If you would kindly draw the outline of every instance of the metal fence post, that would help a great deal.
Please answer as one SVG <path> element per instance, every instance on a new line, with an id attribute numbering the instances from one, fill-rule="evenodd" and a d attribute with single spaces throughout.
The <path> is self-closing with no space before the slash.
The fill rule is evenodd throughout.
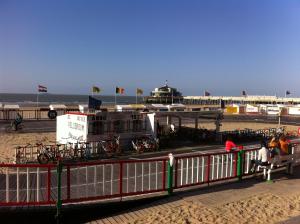
<path id="1" fill-rule="evenodd" d="M 171 195 L 173 192 L 173 169 L 174 157 L 171 152 L 170 154 L 169 152 L 168 169 L 168 189 L 167 187 L 168 191 L 168 195 Z"/>
<path id="2" fill-rule="evenodd" d="M 61 195 L 61 181 L 62 167 L 63 167 L 61 162 L 62 161 L 58 160 L 57 167 L 57 198 L 56 209 L 57 207 L 56 219 L 57 223 L 60 223 L 61 215 L 62 202 Z"/>
<path id="3" fill-rule="evenodd" d="M 242 180 L 243 170 L 243 156 L 244 152 L 245 151 L 241 150 L 239 151 L 238 152 L 237 167 L 237 175 L 240 182 Z"/>

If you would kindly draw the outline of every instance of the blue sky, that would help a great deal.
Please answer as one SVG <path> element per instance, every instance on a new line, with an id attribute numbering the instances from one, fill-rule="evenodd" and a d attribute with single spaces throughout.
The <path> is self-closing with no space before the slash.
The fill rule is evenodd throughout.
<path id="1" fill-rule="evenodd" d="M 103 89 L 102 95 L 113 95 L 115 86 L 125 87 L 126 95 L 134 95 L 136 86 L 142 88 L 146 95 L 155 87 L 163 85 L 167 79 L 170 85 L 176 87 L 186 95 L 202 95 L 204 90 L 208 90 L 213 95 L 240 95 L 242 90 L 246 90 L 249 95 L 284 95 L 285 90 L 290 90 L 293 96 L 300 96 L 299 80 L 300 66 L 300 1 L 286 0 L 223 0 L 217 1 L 165 0 L 94 0 L 51 0 L 47 1 L 39 0 L 0 0 L 0 92 L 14 92 L 35 93 L 38 84 L 46 85 L 50 93 L 88 94 L 93 84 Z"/>

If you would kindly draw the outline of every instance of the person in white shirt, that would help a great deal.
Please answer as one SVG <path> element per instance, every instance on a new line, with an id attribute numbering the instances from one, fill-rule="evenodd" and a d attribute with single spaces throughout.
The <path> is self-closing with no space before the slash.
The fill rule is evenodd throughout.
<path id="1" fill-rule="evenodd" d="M 262 141 L 261 144 L 261 148 L 258 152 L 258 159 L 256 160 L 251 160 L 251 167 L 250 171 L 253 172 L 255 172 L 258 165 L 265 166 L 269 165 L 270 153 L 268 149 L 267 144 L 265 141 Z"/>

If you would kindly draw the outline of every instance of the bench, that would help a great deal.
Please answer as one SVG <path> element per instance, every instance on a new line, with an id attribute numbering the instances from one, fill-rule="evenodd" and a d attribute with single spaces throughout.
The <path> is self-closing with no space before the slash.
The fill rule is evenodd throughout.
<path id="1" fill-rule="evenodd" d="M 270 164 L 266 166 L 259 165 L 257 168 L 258 172 L 261 168 L 263 171 L 263 175 L 264 179 L 267 179 L 267 181 L 271 181 L 271 173 L 278 167 L 282 167 L 286 166 L 286 173 L 288 174 L 292 174 L 293 172 L 293 167 L 296 157 L 295 153 L 290 155 L 278 155 L 271 159 Z"/>

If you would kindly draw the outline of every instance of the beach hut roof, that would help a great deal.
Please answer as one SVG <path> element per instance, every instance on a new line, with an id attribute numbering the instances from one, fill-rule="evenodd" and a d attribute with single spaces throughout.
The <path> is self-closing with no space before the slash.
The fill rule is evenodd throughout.
<path id="1" fill-rule="evenodd" d="M 15 104 L 5 104 L 3 108 L 6 109 L 19 109 L 20 108 L 19 105 Z"/>
<path id="2" fill-rule="evenodd" d="M 66 109 L 67 108 L 66 105 L 62 104 L 53 104 L 49 105 L 50 110 L 62 109 Z"/>

